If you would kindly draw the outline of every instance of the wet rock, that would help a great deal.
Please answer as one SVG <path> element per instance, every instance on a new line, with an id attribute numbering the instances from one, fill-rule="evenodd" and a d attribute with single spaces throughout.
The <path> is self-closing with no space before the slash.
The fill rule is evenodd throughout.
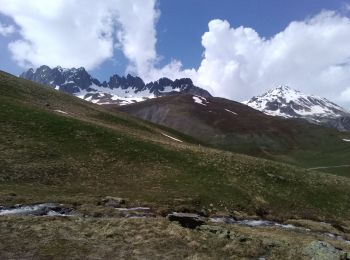
<path id="1" fill-rule="evenodd" d="M 65 208 L 58 204 L 48 203 L 43 204 L 29 205 L 24 205 L 18 204 L 12 207 L 5 208 L 5 207 L 1 208 L 0 211 L 0 216 L 3 215 L 21 215 L 42 216 L 61 216 L 70 215 L 72 211 L 71 209 Z"/>
<path id="2" fill-rule="evenodd" d="M 72 209 L 68 208 L 66 208 L 58 206 L 54 206 L 50 208 L 50 211 L 53 212 L 57 213 L 59 215 L 68 215 L 72 213 Z"/>
<path id="3" fill-rule="evenodd" d="M 108 196 L 103 199 L 102 200 L 99 204 L 103 205 L 107 207 L 122 208 L 126 207 L 126 205 L 127 201 L 125 199 L 116 197 L 115 197 Z"/>
<path id="4" fill-rule="evenodd" d="M 310 259 L 325 260 L 346 260 L 347 258 L 347 253 L 333 246 L 326 242 L 320 241 L 312 241 L 308 246 L 304 248 L 302 252 L 303 256 L 309 257 Z"/>
<path id="5" fill-rule="evenodd" d="M 179 222 L 181 226 L 192 229 L 194 229 L 204 224 L 205 220 L 204 218 L 196 214 L 186 213 L 175 213 L 177 212 L 170 214 L 166 218 L 170 221 L 174 221 Z"/>

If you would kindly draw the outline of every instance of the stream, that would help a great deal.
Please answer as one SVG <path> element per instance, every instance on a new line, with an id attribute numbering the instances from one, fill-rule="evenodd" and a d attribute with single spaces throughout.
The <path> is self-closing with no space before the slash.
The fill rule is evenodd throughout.
<path id="1" fill-rule="evenodd" d="M 17 205 L 9 207 L 0 206 L 0 216 L 12 215 L 16 215 L 45 216 L 71 216 L 73 215 L 73 211 L 71 209 L 65 208 L 60 204 L 50 203 L 42 203 L 44 204 L 26 205 Z"/>
<path id="2" fill-rule="evenodd" d="M 238 220 L 228 217 L 213 217 L 205 218 L 195 214 L 173 212 L 175 213 L 169 214 L 167 218 L 171 221 L 173 221 L 169 216 L 178 217 L 174 221 L 179 221 L 181 225 L 181 217 L 186 221 L 196 222 L 197 221 L 200 225 L 208 223 L 220 223 L 252 227 L 275 227 L 283 229 L 298 230 L 318 235 L 322 235 L 332 239 L 344 242 L 350 245 L 350 241 L 345 239 L 343 236 L 335 234 L 324 232 L 313 231 L 307 228 L 295 226 L 290 224 L 284 224 L 276 222 L 264 220 L 252 220 L 248 219 L 244 220 Z M 79 215 L 71 209 L 63 207 L 63 204 L 49 203 L 41 203 L 43 204 L 25 205 L 16 205 L 9 207 L 0 206 L 0 216 L 18 215 L 25 216 L 58 216 L 62 217 L 77 216 Z M 149 218 L 155 216 L 149 214 L 151 209 L 147 207 L 136 207 L 132 208 L 115 208 L 115 210 L 125 212 L 144 212 L 144 215 L 136 214 L 128 214 L 123 218 Z"/>
<path id="3" fill-rule="evenodd" d="M 241 226 L 258 227 L 277 227 L 283 229 L 298 230 L 308 232 L 315 234 L 321 235 L 340 241 L 350 244 L 350 241 L 345 239 L 343 236 L 331 233 L 314 231 L 310 229 L 289 224 L 283 224 L 276 222 L 264 220 L 235 220 L 232 218 L 223 217 L 219 217 L 217 218 L 209 218 L 209 221 L 215 223 L 220 223 L 233 224 Z"/>

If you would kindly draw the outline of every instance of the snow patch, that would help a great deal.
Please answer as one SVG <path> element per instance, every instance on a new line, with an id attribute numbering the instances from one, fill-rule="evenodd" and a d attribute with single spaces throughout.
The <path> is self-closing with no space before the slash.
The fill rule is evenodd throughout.
<path id="1" fill-rule="evenodd" d="M 147 100 L 147 99 L 151 99 L 157 97 L 148 90 L 138 91 L 136 89 L 130 88 L 125 89 L 119 88 L 100 87 L 94 84 L 88 88 L 90 91 L 84 89 L 80 89 L 80 91 L 74 94 L 76 96 L 87 101 L 97 104 L 102 105 L 116 103 L 111 101 L 119 101 L 119 105 L 126 105 Z M 172 90 L 175 91 L 177 90 Z"/>
<path id="2" fill-rule="evenodd" d="M 350 139 L 341 139 L 346 142 L 350 142 Z"/>
<path id="3" fill-rule="evenodd" d="M 194 96 L 192 97 L 195 103 L 205 106 L 208 106 L 204 103 L 208 103 L 208 101 L 206 99 L 206 98 L 198 96 Z"/>
<path id="4" fill-rule="evenodd" d="M 60 110 L 53 110 L 56 112 L 63 114 L 69 114 L 67 112 Z"/>
<path id="5" fill-rule="evenodd" d="M 160 133 L 163 135 L 175 141 L 183 143 L 181 142 L 184 142 L 176 138 L 170 136 L 164 133 Z"/>
<path id="6" fill-rule="evenodd" d="M 135 207 L 133 208 L 115 208 L 116 210 L 121 211 L 148 211 L 151 209 L 148 207 Z"/>
<path id="7" fill-rule="evenodd" d="M 226 109 L 224 110 L 235 115 L 239 115 L 238 114 L 228 109 Z"/>
<path id="8" fill-rule="evenodd" d="M 164 87 L 164 90 L 158 92 L 163 93 L 175 92 L 179 92 L 182 91 L 178 88 L 174 88 L 171 86 L 168 86 Z"/>

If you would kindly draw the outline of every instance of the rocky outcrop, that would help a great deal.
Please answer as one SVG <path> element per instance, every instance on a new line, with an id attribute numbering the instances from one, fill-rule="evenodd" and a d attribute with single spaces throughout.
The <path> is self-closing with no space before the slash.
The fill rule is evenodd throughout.
<path id="1" fill-rule="evenodd" d="M 302 254 L 303 257 L 308 257 L 309 259 L 320 260 L 347 260 L 347 253 L 340 249 L 336 248 L 328 243 L 327 242 L 319 241 L 312 241 L 310 244 L 303 249 Z"/>

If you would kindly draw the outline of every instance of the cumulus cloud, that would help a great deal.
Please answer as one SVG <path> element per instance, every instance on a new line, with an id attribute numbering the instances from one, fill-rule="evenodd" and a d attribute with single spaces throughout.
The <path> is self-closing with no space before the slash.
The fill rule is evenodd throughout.
<path id="1" fill-rule="evenodd" d="M 254 29 L 241 26 L 236 28 L 232 27 L 226 20 L 213 20 L 209 22 L 208 30 L 202 37 L 202 45 L 204 49 L 203 58 L 198 69 L 183 69 L 181 62 L 175 62 L 161 69 L 155 70 L 150 74 L 154 76 L 191 77 L 197 85 L 210 91 L 214 95 L 242 101 L 250 98 L 254 95 L 258 95 L 278 85 L 286 85 L 302 91 L 308 94 L 313 94 L 326 97 L 345 106 L 350 108 L 350 19 L 332 11 L 324 11 L 319 14 L 304 21 L 293 21 L 281 32 L 268 39 L 260 36 Z"/>
<path id="2" fill-rule="evenodd" d="M 155 0 L 132 0 L 128 1 L 118 0 L 106 0 L 102 1 L 86 0 L 56 0 L 52 1 L 40 0 L 0 0 L 0 12 L 11 17 L 19 27 L 21 38 L 11 43 L 9 47 L 14 59 L 23 67 L 38 66 L 44 64 L 52 66 L 60 65 L 66 67 L 74 67 L 83 66 L 89 69 L 95 68 L 107 59 L 113 58 L 115 46 L 121 48 L 125 55 L 130 61 L 129 71 L 142 71 L 156 60 L 155 44 L 156 40 L 156 33 L 154 28 L 158 13 L 155 7 Z"/>
<path id="3" fill-rule="evenodd" d="M 202 44 L 205 50 L 204 57 L 199 68 L 196 72 L 195 79 L 196 83 L 203 87 L 211 87 L 215 95 L 241 100 L 249 98 L 253 95 L 259 94 L 279 84 L 285 84 L 311 94 L 317 94 L 350 105 L 350 99 L 344 98 L 350 86 L 350 19 L 333 12 L 328 11 L 304 21 L 293 22 L 283 31 L 268 39 L 261 37 L 254 29 L 242 27 L 234 28 L 226 21 L 220 20 L 214 20 L 209 23 L 209 31 L 202 36 Z"/>
<path id="4" fill-rule="evenodd" d="M 12 25 L 5 25 L 1 23 L 0 24 L 0 35 L 4 36 L 5 37 L 14 33 L 15 31 L 15 27 Z"/>

